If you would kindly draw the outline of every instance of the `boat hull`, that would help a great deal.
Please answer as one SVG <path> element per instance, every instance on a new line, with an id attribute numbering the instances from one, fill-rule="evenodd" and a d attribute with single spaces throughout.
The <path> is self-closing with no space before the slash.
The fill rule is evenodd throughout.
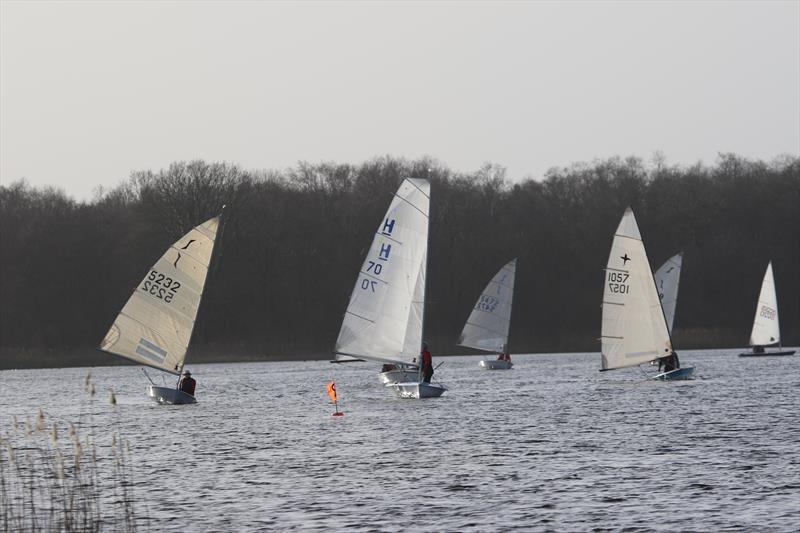
<path id="1" fill-rule="evenodd" d="M 419 381 L 419 373 L 418 369 L 404 368 L 379 373 L 379 380 L 385 385 L 397 383 L 404 383 Z"/>
<path id="2" fill-rule="evenodd" d="M 484 359 L 479 362 L 480 367 L 486 370 L 508 370 L 512 368 L 514 364 L 510 361 L 502 360 L 492 360 Z"/>
<path id="3" fill-rule="evenodd" d="M 652 377 L 653 380 L 666 381 L 685 380 L 689 380 L 694 379 L 693 376 L 695 367 L 684 367 L 673 371 L 661 373 L 656 375 Z"/>
<path id="4" fill-rule="evenodd" d="M 150 385 L 148 387 L 148 396 L 155 401 L 160 404 L 174 405 L 191 404 L 197 403 L 195 397 L 177 389 L 173 388 Z"/>
<path id="5" fill-rule="evenodd" d="M 418 382 L 408 382 L 404 383 L 395 383 L 388 386 L 393 387 L 398 395 L 403 398 L 411 398 L 415 399 L 440 397 L 448 389 L 441 384 Z"/>
<path id="6" fill-rule="evenodd" d="M 797 350 L 781 350 L 783 351 L 772 352 L 766 351 L 762 353 L 748 352 L 738 354 L 741 357 L 754 357 L 777 356 L 787 356 L 795 354 Z"/>

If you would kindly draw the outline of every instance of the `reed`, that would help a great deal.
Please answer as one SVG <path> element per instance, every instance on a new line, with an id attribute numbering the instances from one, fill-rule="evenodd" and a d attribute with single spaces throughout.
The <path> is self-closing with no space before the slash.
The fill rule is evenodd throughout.
<path id="1" fill-rule="evenodd" d="M 83 532 L 110 531 L 137 531 L 137 524 L 134 502 L 133 477 L 127 441 L 121 438 L 116 423 L 109 434 L 93 435 L 93 424 L 88 424 L 89 431 L 81 437 L 82 424 L 52 419 L 40 408 L 32 420 L 28 416 L 23 424 L 13 416 L 9 427 L 0 428 L 0 531 L 38 532 L 43 531 Z M 89 413 L 93 411 L 96 388 L 89 374 L 83 385 L 89 399 Z M 109 401 L 112 409 L 116 409 L 116 400 L 112 391 Z"/>

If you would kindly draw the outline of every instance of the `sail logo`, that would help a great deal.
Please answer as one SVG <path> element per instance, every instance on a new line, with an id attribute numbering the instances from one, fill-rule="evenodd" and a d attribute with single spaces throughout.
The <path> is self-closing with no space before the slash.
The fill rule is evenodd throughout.
<path id="1" fill-rule="evenodd" d="M 777 315 L 776 310 L 763 304 L 760 311 L 760 316 L 767 319 L 771 320 L 775 320 Z"/>
<path id="2" fill-rule="evenodd" d="M 141 337 L 139 343 L 136 349 L 136 353 L 160 365 L 162 365 L 167 355 L 167 351 L 155 344 Z"/>
<path id="3" fill-rule="evenodd" d="M 384 224 L 382 231 L 383 236 L 384 235 L 391 235 L 393 231 L 393 230 L 396 220 L 394 219 L 388 220 L 390 219 L 386 218 Z"/>

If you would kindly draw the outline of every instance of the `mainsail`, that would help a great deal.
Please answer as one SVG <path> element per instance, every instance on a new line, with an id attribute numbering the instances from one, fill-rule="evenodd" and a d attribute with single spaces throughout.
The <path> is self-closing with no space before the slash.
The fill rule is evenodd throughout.
<path id="1" fill-rule="evenodd" d="M 335 347 L 338 358 L 354 357 L 385 362 L 410 364 L 419 354 L 422 340 L 429 218 L 430 184 L 426 179 L 405 179 L 395 195 L 384 218 L 379 225 L 369 251 L 356 280 Z"/>
<path id="2" fill-rule="evenodd" d="M 170 373 L 179 374 L 182 368 L 193 329 L 205 283 L 221 217 L 214 217 L 193 229 L 171 246 L 151 268 L 136 288 L 102 341 L 100 349 Z"/>
<path id="3" fill-rule="evenodd" d="M 606 370 L 636 365 L 672 354 L 671 341 L 643 242 L 632 210 L 627 208 L 616 231 L 606 269 L 602 308 L 602 329 L 601 333 L 602 369 Z"/>
<path id="4" fill-rule="evenodd" d="M 672 333 L 676 307 L 682 261 L 682 253 L 679 253 L 666 261 L 656 272 L 654 276 L 658 293 L 666 320 L 669 332 Z"/>
<path id="5" fill-rule="evenodd" d="M 753 324 L 753 328 L 751 333 L 750 344 L 754 346 L 765 346 L 780 343 L 780 335 L 776 293 L 772 267 L 770 260 L 763 279 Z"/>
<path id="6" fill-rule="evenodd" d="M 505 265 L 491 280 L 478 299 L 463 329 L 458 344 L 464 346 L 476 349 L 498 353 L 507 350 L 508 337 L 512 306 L 516 265 L 516 258 Z"/>

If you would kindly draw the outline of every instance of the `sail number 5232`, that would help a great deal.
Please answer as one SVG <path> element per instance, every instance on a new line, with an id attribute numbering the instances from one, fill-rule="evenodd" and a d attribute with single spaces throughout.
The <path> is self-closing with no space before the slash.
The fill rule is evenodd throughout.
<path id="1" fill-rule="evenodd" d="M 167 303 L 170 303 L 181 284 L 177 281 L 154 270 L 151 270 L 147 278 L 143 281 L 142 290 L 158 298 L 163 300 Z"/>
<path id="2" fill-rule="evenodd" d="M 629 286 L 627 282 L 629 278 L 629 274 L 624 272 L 615 272 L 608 272 L 608 282 L 610 293 L 629 294 Z"/>

